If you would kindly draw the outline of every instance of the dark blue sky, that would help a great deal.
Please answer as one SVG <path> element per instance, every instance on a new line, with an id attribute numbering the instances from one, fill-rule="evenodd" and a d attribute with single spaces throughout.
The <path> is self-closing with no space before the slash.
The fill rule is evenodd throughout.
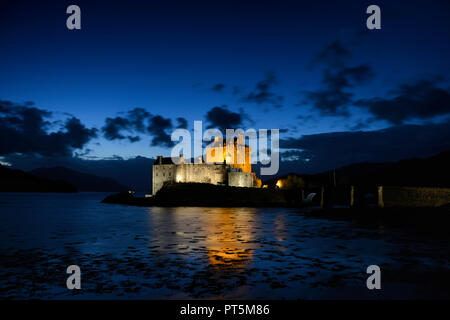
<path id="1" fill-rule="evenodd" d="M 104 158 L 116 155 L 123 157 L 168 155 L 170 150 L 163 141 L 177 125 L 177 117 L 185 118 L 190 130 L 195 119 L 219 125 L 218 120 L 236 119 L 243 128 L 282 128 L 282 146 L 290 150 L 289 160 L 313 159 L 317 164 L 304 170 L 319 170 L 356 161 L 378 161 L 433 154 L 450 147 L 440 141 L 449 137 L 437 136 L 447 132 L 450 110 L 448 74 L 450 70 L 450 4 L 446 1 L 240 1 L 5 1 L 0 6 L 0 99 L 4 103 L 1 155 L 7 160 L 14 153 L 50 156 L 87 151 L 86 156 Z M 343 151 L 341 137 L 356 148 L 366 146 L 378 138 L 370 137 L 362 141 L 361 131 L 375 131 L 377 135 L 387 134 L 388 139 L 401 143 L 409 135 L 402 128 L 416 132 L 423 129 L 432 141 L 421 140 L 391 157 L 379 157 L 380 153 L 392 155 L 392 150 L 376 144 L 360 152 L 350 149 L 334 162 L 320 160 L 332 146 Z M 38 124 L 45 127 L 38 133 L 29 132 L 25 139 L 45 137 L 34 144 L 25 140 L 12 147 L 4 140 L 23 139 L 26 132 L 17 132 L 12 120 L 15 116 L 22 120 L 26 101 L 32 101 L 36 109 L 50 111 Z M 370 3 L 380 5 L 382 16 L 382 30 L 367 30 L 365 10 Z M 66 9 L 72 3 L 81 7 L 82 30 L 70 31 L 66 28 Z M 142 118 L 144 127 L 139 129 L 126 112 L 141 107 L 151 114 Z M 78 118 L 83 137 L 79 137 L 80 130 L 69 131 L 66 121 L 72 117 Z M 59 145 L 59 151 L 41 150 L 38 143 Z M 116 119 L 121 118 L 105 128 L 107 118 Z M 45 141 L 52 132 L 62 134 Z M 401 130 L 396 136 L 389 135 L 392 130 Z M 411 123 L 420 127 L 407 127 Z"/>

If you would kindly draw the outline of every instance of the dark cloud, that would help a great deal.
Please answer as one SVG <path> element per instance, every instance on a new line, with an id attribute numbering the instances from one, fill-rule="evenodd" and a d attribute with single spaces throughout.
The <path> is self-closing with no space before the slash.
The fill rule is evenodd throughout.
<path id="1" fill-rule="evenodd" d="M 437 124 L 417 125 L 401 125 L 374 131 L 357 131 L 337 132 L 308 135 L 304 135 L 298 138 L 280 139 L 280 147 L 286 149 L 297 149 L 301 151 L 300 159 L 306 161 L 307 167 L 303 162 L 299 163 L 298 171 L 317 172 L 358 162 L 377 162 L 394 161 L 414 157 L 427 157 L 450 149 L 450 122 Z"/>
<path id="2" fill-rule="evenodd" d="M 148 111 L 142 108 L 135 108 L 129 111 L 128 112 L 128 119 L 130 123 L 136 131 L 141 132 L 141 133 L 145 131 L 145 122 L 151 115 Z"/>
<path id="3" fill-rule="evenodd" d="M 243 120 L 243 116 L 239 113 L 233 112 L 229 110 L 226 105 L 221 106 L 217 106 L 208 111 L 206 115 L 206 119 L 209 124 L 207 128 L 217 128 L 224 132 L 225 132 L 225 129 L 236 129 L 242 124 Z"/>
<path id="4" fill-rule="evenodd" d="M 171 147 L 173 144 L 170 133 L 168 133 L 173 127 L 171 119 L 165 118 L 159 115 L 151 118 L 147 131 L 152 134 L 152 138 L 151 145 L 154 146 L 160 146 Z"/>
<path id="5" fill-rule="evenodd" d="M 0 142 L 0 154 L 23 153 L 35 153 L 48 156 L 51 155 L 71 155 L 75 149 L 80 149 L 92 139 L 97 136 L 97 131 L 95 128 L 89 129 L 84 126 L 78 118 L 71 117 L 63 122 L 60 129 L 56 131 L 48 131 L 56 124 L 47 120 L 52 116 L 52 112 L 35 107 L 32 107 L 33 103 L 29 102 L 23 105 L 15 104 L 9 101 L 0 101 Z"/>
<path id="6" fill-rule="evenodd" d="M 105 121 L 105 125 L 102 129 L 105 138 L 109 140 L 124 139 L 127 137 L 119 132 L 123 130 L 129 130 L 130 126 L 130 124 L 129 120 L 122 117 L 109 118 L 108 116 Z"/>
<path id="7" fill-rule="evenodd" d="M 211 89 L 212 91 L 219 92 L 224 91 L 222 90 L 226 87 L 225 84 L 219 83 L 215 84 Z"/>
<path id="8" fill-rule="evenodd" d="M 233 86 L 232 90 L 232 94 L 235 95 L 240 95 L 242 92 L 242 88 L 241 88 L 238 86 Z"/>
<path id="9" fill-rule="evenodd" d="M 362 99 L 355 102 L 355 106 L 366 107 L 371 114 L 378 120 L 385 120 L 394 124 L 401 124 L 408 120 L 419 119 L 423 120 L 432 118 L 438 116 L 446 115 L 450 114 L 450 90 L 438 87 L 439 78 L 435 80 L 421 80 L 411 84 L 405 84 L 399 85 L 396 89 L 389 92 L 387 97 L 383 98 L 377 97 L 369 99 Z"/>
<path id="10" fill-rule="evenodd" d="M 278 83 L 275 73 L 272 71 L 268 71 L 265 78 L 257 83 L 253 91 L 246 94 L 242 97 L 242 101 L 246 102 L 250 102 L 258 104 L 266 104 L 271 105 L 277 108 L 281 107 L 284 99 L 283 96 L 277 95 L 273 92 L 271 92 L 272 88 Z"/>
<path id="11" fill-rule="evenodd" d="M 327 65 L 330 67 L 335 68 L 342 67 L 351 58 L 351 54 L 349 50 L 343 46 L 340 41 L 334 41 L 326 47 L 315 56 L 313 60 L 313 64 L 315 63 L 319 63 Z"/>
<path id="12" fill-rule="evenodd" d="M 125 116 L 120 116 L 113 118 L 106 118 L 104 127 L 102 129 L 105 138 L 109 140 L 122 140 L 127 139 L 130 143 L 141 141 L 141 137 L 135 134 L 148 134 L 152 136 L 151 143 L 152 146 L 172 147 L 172 144 L 169 131 L 173 129 L 172 120 L 158 115 L 154 115 L 142 108 L 136 108 L 126 112 Z M 178 128 L 187 128 L 187 120 L 181 117 L 177 118 Z M 127 131 L 127 135 L 123 133 Z"/>
<path id="13" fill-rule="evenodd" d="M 241 123 L 242 123 L 246 122 L 252 126 L 255 126 L 255 121 L 252 119 L 248 113 L 246 113 L 244 108 L 239 108 L 239 112 L 241 116 Z"/>
<path id="14" fill-rule="evenodd" d="M 179 117 L 176 119 L 178 124 L 177 127 L 178 128 L 187 129 L 188 125 L 188 123 L 186 119 L 182 117 Z"/>
<path id="15" fill-rule="evenodd" d="M 138 136 L 128 136 L 127 139 L 132 143 L 140 141 L 142 139 Z"/>
<path id="16" fill-rule="evenodd" d="M 318 89 L 310 91 L 303 91 L 304 97 L 302 104 L 312 105 L 314 110 L 318 111 L 322 115 L 337 116 L 335 115 L 349 116 L 348 106 L 352 104 L 354 95 L 349 89 L 362 84 L 374 76 L 372 69 L 368 64 L 363 64 L 356 66 L 347 66 L 348 62 L 351 57 L 350 51 L 343 46 L 339 41 L 335 41 L 323 49 L 313 60 L 313 64 L 319 63 L 324 66 L 322 73 L 321 85 Z"/>
<path id="17" fill-rule="evenodd" d="M 421 80 L 414 83 L 402 84 L 387 93 L 385 97 L 377 97 L 355 100 L 351 89 L 362 84 L 374 76 L 372 69 L 368 64 L 351 67 L 345 66 L 351 56 L 350 52 L 339 42 L 333 42 L 314 58 L 314 62 L 322 62 L 325 66 L 321 82 L 321 87 L 313 91 L 304 91 L 304 104 L 309 104 L 322 115 L 338 115 L 349 116 L 348 106 L 354 106 L 366 109 L 372 117 L 362 123 L 357 124 L 354 129 L 360 128 L 375 120 L 385 120 L 392 124 L 398 125 L 410 120 L 426 120 L 450 114 L 450 90 L 442 88 L 438 84 L 444 79 L 437 77 L 432 80 Z"/>
<path id="18" fill-rule="evenodd" d="M 49 135 L 54 137 L 55 143 L 59 143 L 60 149 L 66 148 L 70 145 L 70 149 L 80 149 L 92 138 L 97 136 L 97 129 L 89 129 L 84 126 L 79 119 L 73 117 L 67 120 L 66 121 L 64 127 L 65 131 L 63 132 L 60 131 L 55 133 L 52 133 Z"/>
<path id="19" fill-rule="evenodd" d="M 125 135 L 122 132 L 126 131 L 130 133 L 134 132 L 143 133 L 145 132 L 146 122 L 151 116 L 149 112 L 142 108 L 136 108 L 127 112 L 124 117 L 119 116 L 114 118 L 106 118 L 105 125 L 101 128 L 105 138 L 109 140 L 120 140 L 127 139 L 131 142 L 141 141 L 139 136 Z"/>
<path id="20" fill-rule="evenodd" d="M 370 66 L 365 64 L 353 67 L 345 67 L 334 69 L 326 69 L 323 71 L 322 82 L 321 80 L 322 87 L 315 91 L 304 91 L 305 97 L 304 103 L 308 103 L 313 105 L 313 107 L 323 115 L 348 115 L 347 107 L 352 101 L 353 97 L 353 93 L 347 90 L 361 84 L 374 76 L 373 72 Z"/>

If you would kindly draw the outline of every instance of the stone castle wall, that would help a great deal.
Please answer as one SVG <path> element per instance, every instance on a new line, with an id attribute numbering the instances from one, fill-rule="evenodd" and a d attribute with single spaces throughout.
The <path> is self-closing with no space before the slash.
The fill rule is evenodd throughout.
<path id="1" fill-rule="evenodd" d="M 245 187 L 253 187 L 253 173 L 241 172 L 228 172 L 228 186 Z"/>
<path id="2" fill-rule="evenodd" d="M 418 187 L 396 187 L 380 186 L 378 189 L 378 207 L 439 207 L 450 203 L 450 188 L 440 188 Z"/>
<path id="3" fill-rule="evenodd" d="M 164 183 L 180 182 L 181 183 L 185 182 L 208 183 L 217 185 L 218 184 L 227 184 L 228 177 L 227 173 L 227 169 L 225 165 L 217 164 L 206 164 L 192 163 L 190 164 L 181 164 L 177 165 L 171 164 L 161 164 L 153 165 L 152 172 L 153 183 L 152 184 L 152 195 L 156 194 L 157 191 L 163 187 Z"/>
<path id="4" fill-rule="evenodd" d="M 173 164 L 163 164 L 154 164 L 152 168 L 152 176 L 153 180 L 152 187 L 152 194 L 154 195 L 163 187 L 164 183 L 207 183 L 215 185 L 225 185 L 241 187 L 253 187 L 253 178 L 254 174 L 250 172 L 250 173 L 239 171 L 224 164 L 194 163 L 182 163 L 177 165 Z"/>
<path id="5" fill-rule="evenodd" d="M 208 183 L 217 185 L 218 184 L 227 184 L 227 173 L 226 166 L 218 164 L 209 164 L 203 163 L 201 164 L 197 163 L 195 164 L 181 164 L 176 167 L 176 182 L 187 182 Z"/>
<path id="6" fill-rule="evenodd" d="M 153 165 L 152 170 L 152 194 L 155 195 L 158 190 L 162 188 L 163 184 L 166 182 L 175 182 L 176 170 L 176 166 L 173 164 L 159 164 L 157 165 Z"/>

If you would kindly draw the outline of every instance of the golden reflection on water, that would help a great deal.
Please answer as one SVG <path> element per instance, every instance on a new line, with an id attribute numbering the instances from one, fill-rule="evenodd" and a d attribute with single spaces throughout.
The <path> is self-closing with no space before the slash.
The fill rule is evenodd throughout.
<path id="1" fill-rule="evenodd" d="M 217 208 L 214 212 L 204 216 L 203 222 L 207 230 L 212 230 L 207 239 L 207 252 L 210 264 L 214 266 L 227 265 L 231 265 L 235 268 L 243 268 L 253 258 L 253 248 L 251 247 L 253 220 L 256 209 Z"/>
<path id="2" fill-rule="evenodd" d="M 275 216 L 274 227 L 274 235 L 278 242 L 282 242 L 286 240 L 288 236 L 286 218 L 286 216 L 282 214 L 278 214 Z"/>
<path id="3" fill-rule="evenodd" d="M 256 213 L 256 208 L 161 208 L 153 207 L 149 212 L 150 218 L 151 236 L 153 240 L 158 242 L 163 246 L 167 247 L 172 246 L 179 254 L 195 251 L 205 252 L 209 265 L 217 268 L 230 267 L 234 269 L 240 269 L 245 267 L 252 261 L 254 248 L 253 235 L 257 226 Z"/>

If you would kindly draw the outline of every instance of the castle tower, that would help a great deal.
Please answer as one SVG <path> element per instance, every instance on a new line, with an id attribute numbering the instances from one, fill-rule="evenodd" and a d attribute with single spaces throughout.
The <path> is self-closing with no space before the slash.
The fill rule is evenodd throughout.
<path id="1" fill-rule="evenodd" d="M 206 148 L 206 163 L 225 163 L 230 166 L 234 168 L 240 169 L 244 172 L 251 173 L 251 148 L 245 145 L 244 135 L 238 134 L 238 138 L 222 139 L 222 140 L 217 137 L 215 137 L 214 141 L 211 147 Z"/>

